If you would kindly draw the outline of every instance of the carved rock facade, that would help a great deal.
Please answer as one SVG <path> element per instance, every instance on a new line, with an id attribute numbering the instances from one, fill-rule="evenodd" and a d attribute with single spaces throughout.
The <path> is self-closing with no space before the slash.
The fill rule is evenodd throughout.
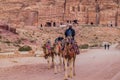
<path id="1" fill-rule="evenodd" d="M 115 26 L 120 26 L 120 0 L 33 0 L 0 0 L 0 24 L 8 24 L 12 26 L 15 25 L 16 27 L 27 26 L 58 26 L 61 24 L 71 23 L 86 24 L 106 25 Z"/>

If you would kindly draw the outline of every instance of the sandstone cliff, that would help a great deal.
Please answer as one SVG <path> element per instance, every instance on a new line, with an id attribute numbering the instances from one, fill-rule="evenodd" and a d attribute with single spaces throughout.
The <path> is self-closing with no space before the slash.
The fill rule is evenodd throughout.
<path id="1" fill-rule="evenodd" d="M 20 46 L 25 45 L 29 45 L 33 47 L 34 49 L 37 48 L 41 49 L 41 47 L 48 39 L 52 41 L 52 43 L 54 42 L 55 38 L 59 37 L 60 36 L 64 37 L 64 32 L 66 28 L 67 27 L 52 27 L 48 28 L 46 27 L 40 28 L 36 28 L 33 27 L 29 28 L 23 28 L 25 29 L 21 28 L 17 29 L 18 34 L 14 34 L 10 32 L 6 31 L 2 31 L 1 29 L 0 40 L 1 48 L 6 49 L 5 47 L 8 46 L 8 48 L 15 47 L 13 48 L 18 48 Z M 76 26 L 78 27 L 74 27 L 74 28 L 76 32 L 76 36 L 75 38 L 79 45 L 86 44 L 92 45 L 96 45 L 96 44 L 100 45 L 104 42 L 106 42 L 115 43 L 120 41 L 120 30 L 119 28 L 109 27 L 100 27 L 84 26 Z"/>
<path id="2" fill-rule="evenodd" d="M 25 26 L 38 26 L 42 25 L 43 26 L 58 26 L 61 24 L 70 23 L 76 21 L 80 24 L 91 24 L 91 23 L 95 24 L 99 24 L 106 25 L 111 24 L 114 26 L 119 26 L 120 24 L 120 15 L 119 17 L 120 11 L 120 1 L 118 0 L 81 0 L 0 0 L 0 24 L 6 24 L 10 26 L 18 27 Z"/>

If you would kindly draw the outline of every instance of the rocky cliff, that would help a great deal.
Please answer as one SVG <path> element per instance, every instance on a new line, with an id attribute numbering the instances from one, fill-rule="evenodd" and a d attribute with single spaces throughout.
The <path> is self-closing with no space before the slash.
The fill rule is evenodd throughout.
<path id="1" fill-rule="evenodd" d="M 19 34 L 15 34 L 7 31 L 3 31 L 1 28 L 0 41 L 0 45 L 1 45 L 0 47 L 4 49 L 6 49 L 6 45 L 8 48 L 15 47 L 13 48 L 18 48 L 19 46 L 28 45 L 32 46 L 34 49 L 37 48 L 41 49 L 41 47 L 48 39 L 52 41 L 52 43 L 54 42 L 55 38 L 59 37 L 60 36 L 64 37 L 64 31 L 65 31 L 67 27 L 52 27 L 48 28 L 46 27 L 40 28 L 36 28 L 32 27 L 30 28 L 23 28 L 25 29 L 21 28 L 17 29 L 17 33 Z M 95 45 L 100 45 L 105 42 L 115 43 L 120 41 L 120 30 L 119 28 L 109 27 L 102 27 L 98 26 L 100 27 L 86 26 L 78 26 L 74 27 L 74 28 L 76 32 L 76 36 L 75 38 L 78 44 L 80 45 L 84 44 Z"/>
<path id="2" fill-rule="evenodd" d="M 26 26 L 58 26 L 61 24 L 71 23 L 76 22 L 80 24 L 92 24 L 90 23 L 96 24 L 107 25 L 111 24 L 113 26 L 120 26 L 120 1 L 118 0 L 81 0 L 0 0 L 0 24 L 6 24 L 10 26 L 19 27 Z"/>

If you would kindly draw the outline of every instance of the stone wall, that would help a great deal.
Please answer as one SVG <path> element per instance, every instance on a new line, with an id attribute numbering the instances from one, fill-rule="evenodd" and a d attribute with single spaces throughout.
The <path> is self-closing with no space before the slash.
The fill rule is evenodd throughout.
<path id="1" fill-rule="evenodd" d="M 67 8 L 66 9 L 66 18 L 64 19 L 68 20 L 69 19 L 71 21 L 78 20 L 79 24 L 85 24 L 83 23 L 90 24 L 92 23 L 95 24 L 110 25 L 115 26 L 116 21 L 118 23 L 117 27 L 118 26 L 120 26 L 119 23 L 119 15 L 116 15 L 116 14 L 118 10 L 118 14 L 120 14 L 119 11 L 120 10 L 119 5 L 120 5 L 118 2 L 118 4 L 114 2 L 116 1 L 112 0 L 92 0 L 94 1 L 88 0 L 81 1 L 79 0 L 74 1 L 72 0 L 67 0 L 68 2 L 66 4 Z M 118 19 L 116 20 L 116 16 Z"/>
<path id="2" fill-rule="evenodd" d="M 109 25 L 116 26 L 120 26 L 120 1 L 118 0 L 81 0 L 33 0 L 0 0 L 0 23 L 3 24 L 15 25 L 16 28 L 19 24 L 19 27 L 26 26 L 59 26 L 60 24 L 73 23 L 85 24 L 89 24 L 93 23 L 94 24 Z"/>

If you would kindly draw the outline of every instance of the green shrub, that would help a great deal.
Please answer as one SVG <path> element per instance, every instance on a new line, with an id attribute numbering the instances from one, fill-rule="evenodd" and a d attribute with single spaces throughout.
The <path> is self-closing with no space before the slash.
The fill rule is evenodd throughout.
<path id="1" fill-rule="evenodd" d="M 29 46 L 25 45 L 25 46 L 20 47 L 19 50 L 20 51 L 29 51 L 33 49 Z"/>
<path id="2" fill-rule="evenodd" d="M 88 49 L 89 45 L 87 44 L 82 44 L 84 45 L 80 45 L 80 49 Z"/>

